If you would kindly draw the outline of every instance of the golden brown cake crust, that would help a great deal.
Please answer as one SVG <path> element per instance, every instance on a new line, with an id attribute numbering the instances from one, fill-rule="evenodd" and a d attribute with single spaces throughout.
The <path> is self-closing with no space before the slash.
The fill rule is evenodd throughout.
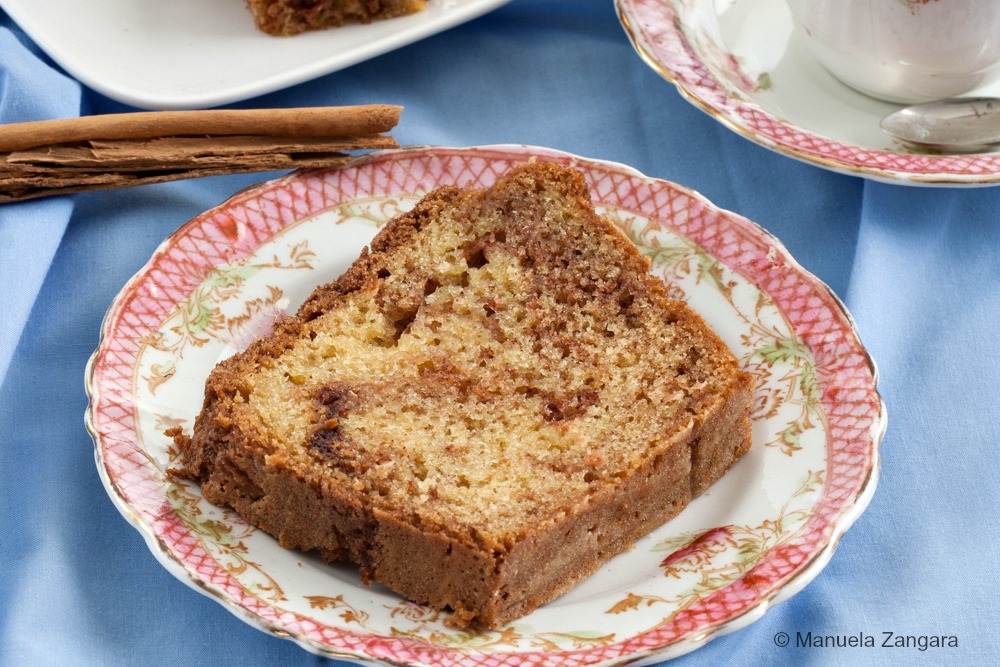
<path id="1" fill-rule="evenodd" d="M 288 547 L 318 551 L 326 560 L 353 560 L 365 581 L 376 581 L 417 602 L 452 611 L 451 623 L 498 628 L 566 591 L 613 556 L 672 517 L 720 477 L 750 448 L 751 380 L 719 339 L 689 307 L 668 297 L 662 282 L 648 274 L 648 262 L 613 224 L 595 215 L 583 177 L 572 169 L 534 162 L 516 167 L 487 190 L 440 189 L 426 196 L 412 211 L 390 221 L 346 273 L 314 292 L 293 317 L 280 321 L 274 333 L 218 365 L 207 381 L 204 405 L 190 438 L 174 433 L 182 456 L 178 474 L 201 483 L 206 500 L 231 507 Z"/>
<path id="2" fill-rule="evenodd" d="M 247 0 L 247 5 L 259 30 L 275 36 L 291 36 L 307 31 L 338 27 L 351 22 L 367 23 L 376 20 L 393 18 L 422 11 L 426 5 L 426 0 Z"/>

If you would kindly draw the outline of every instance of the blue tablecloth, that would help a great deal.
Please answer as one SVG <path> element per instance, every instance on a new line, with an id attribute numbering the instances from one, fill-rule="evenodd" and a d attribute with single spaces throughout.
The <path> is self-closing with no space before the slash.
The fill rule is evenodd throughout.
<path id="1" fill-rule="evenodd" d="M 608 0 L 518 0 L 482 18 L 343 71 L 238 105 L 249 107 L 397 103 L 406 107 L 395 136 L 401 143 L 462 146 L 501 143 L 535 144 L 630 165 L 649 175 L 678 182 L 763 225 L 846 302 L 879 369 L 889 416 L 880 483 L 870 507 L 844 536 L 830 564 L 801 593 L 771 609 L 762 619 L 675 661 L 677 665 L 1000 664 L 996 525 L 1000 482 L 997 372 L 1000 355 L 1000 188 L 911 188 L 866 181 L 788 159 L 744 140 L 692 106 L 636 56 Z M 84 367 L 97 342 L 102 316 L 120 288 L 177 226 L 270 173 L 202 179 L 0 206 L 0 289 L 7 305 L 0 321 L 0 665 L 240 665 L 309 664 L 325 661 L 284 640 L 255 629 L 168 574 L 109 500 L 94 466 L 93 444 L 84 426 Z M 62 74 L 5 16 L 0 15 L 0 122 L 10 122 L 126 110 Z M 780 648 L 774 641 L 778 632 L 828 635 L 956 635 L 959 646 L 949 648 Z"/>

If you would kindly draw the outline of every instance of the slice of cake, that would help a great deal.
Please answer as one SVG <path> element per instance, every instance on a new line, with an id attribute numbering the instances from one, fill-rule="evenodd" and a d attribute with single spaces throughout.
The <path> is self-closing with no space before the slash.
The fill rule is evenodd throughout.
<path id="1" fill-rule="evenodd" d="M 247 0 L 247 5 L 255 21 L 257 28 L 264 32 L 279 36 L 290 36 L 307 31 L 338 27 L 350 22 L 368 23 L 373 20 L 393 18 L 422 11 L 426 6 L 426 0 Z"/>
<path id="2" fill-rule="evenodd" d="M 751 380 L 725 345 L 688 306 L 668 297 L 663 284 L 649 274 L 649 263 L 612 223 L 596 215 L 580 172 L 551 164 L 531 162 L 515 168 L 486 190 L 443 188 L 426 196 L 413 210 L 390 221 L 344 275 L 315 291 L 295 315 L 280 322 L 273 334 L 219 364 L 207 381 L 204 405 L 190 438 L 174 434 L 182 454 L 179 474 L 199 482 L 208 501 L 232 508 L 287 546 L 358 563 L 363 581 L 376 581 L 414 601 L 452 612 L 450 623 L 497 628 L 559 595 L 678 512 L 726 472 L 750 447 Z"/>

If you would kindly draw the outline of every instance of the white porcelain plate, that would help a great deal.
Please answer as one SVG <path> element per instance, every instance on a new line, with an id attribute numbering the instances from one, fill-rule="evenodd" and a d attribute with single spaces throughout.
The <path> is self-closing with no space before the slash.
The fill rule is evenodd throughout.
<path id="1" fill-rule="evenodd" d="M 461 149 L 427 148 L 373 153 L 341 169 L 298 172 L 243 192 L 178 229 L 123 289 L 107 313 L 100 344 L 88 367 L 88 426 L 95 438 L 97 466 L 113 502 L 144 536 L 153 553 L 172 573 L 257 627 L 291 638 L 313 652 L 356 660 L 412 665 L 603 665 L 650 662 L 680 654 L 761 617 L 768 605 L 798 591 L 828 562 L 839 537 L 864 509 L 875 489 L 884 415 L 873 366 L 843 305 L 822 283 L 802 269 L 772 237 L 746 218 L 718 209 L 696 193 L 669 182 L 648 178 L 627 167 L 533 147 L 498 146 Z M 204 381 L 214 364 L 299 305 L 312 289 L 343 272 L 387 218 L 411 207 L 421 194 L 441 185 L 486 186 L 512 166 L 533 157 L 576 166 L 585 175 L 598 208 L 616 222 L 652 261 L 652 271 L 704 316 L 757 378 L 752 450 L 724 478 L 677 517 L 616 558 L 569 593 L 499 631 L 456 631 L 445 626 L 442 614 L 408 602 L 379 587 L 363 587 L 355 569 L 282 548 L 233 513 L 205 502 L 198 487 L 166 475 L 176 451 L 163 431 L 175 425 L 189 431 L 201 404 Z"/>
<path id="2" fill-rule="evenodd" d="M 640 56 L 656 71 L 675 84 L 688 100 L 739 134 L 777 152 L 840 172 L 901 184 L 988 185 L 1000 183 L 1000 152 L 972 155 L 928 154 L 909 150 L 879 130 L 879 119 L 899 107 L 858 93 L 833 77 L 812 57 L 792 23 L 791 14 L 783 0 L 616 0 L 619 18 Z M 969 94 L 1000 95 L 1000 83 Z"/>
<path id="3" fill-rule="evenodd" d="M 139 0 L 103 0 L 98 4 L 71 0 L 0 0 L 1 6 L 41 48 L 80 82 L 111 98 L 133 106 L 156 109 L 209 107 L 246 99 L 321 76 L 387 52 L 459 24 L 504 4 L 509 0 L 430 0 L 425 11 L 409 16 L 278 38 L 257 31 L 244 0 L 170 0 L 162 3 Z"/>

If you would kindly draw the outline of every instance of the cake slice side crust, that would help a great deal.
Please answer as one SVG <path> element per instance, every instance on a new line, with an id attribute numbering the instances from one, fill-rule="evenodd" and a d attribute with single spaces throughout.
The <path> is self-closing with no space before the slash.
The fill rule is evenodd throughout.
<path id="1" fill-rule="evenodd" d="M 515 168 L 488 190 L 441 189 L 425 197 L 412 211 L 389 222 L 345 275 L 315 291 L 294 316 L 279 323 L 274 333 L 220 364 L 207 381 L 205 401 L 190 438 L 174 433 L 182 456 L 178 474 L 201 483 L 206 500 L 230 507 L 288 547 L 317 551 L 326 559 L 358 562 L 363 580 L 379 582 L 411 600 L 451 611 L 451 624 L 500 627 L 566 591 L 638 539 L 671 518 L 724 474 L 749 448 L 752 383 L 725 346 L 693 310 L 669 298 L 661 282 L 648 274 L 648 262 L 614 225 L 595 214 L 580 173 L 551 164 L 531 163 Z"/>
<path id="2" fill-rule="evenodd" d="M 423 11 L 426 6 L 426 0 L 247 0 L 247 6 L 259 30 L 274 36 L 291 36 L 308 31 L 340 27 L 348 23 L 369 23 L 374 20 L 391 19 Z"/>

